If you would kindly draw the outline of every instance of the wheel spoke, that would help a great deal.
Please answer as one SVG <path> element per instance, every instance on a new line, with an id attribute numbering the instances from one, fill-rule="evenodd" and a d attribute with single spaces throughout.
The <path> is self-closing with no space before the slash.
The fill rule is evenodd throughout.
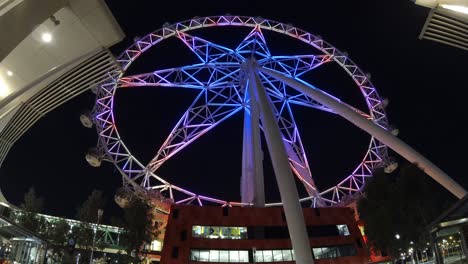
<path id="1" fill-rule="evenodd" d="M 317 68 L 322 65 L 327 63 L 333 61 L 333 55 L 295 55 L 293 56 L 273 56 L 269 58 L 259 61 L 259 65 L 277 71 L 284 73 L 297 78 L 306 73 L 312 70 Z"/>
<path id="2" fill-rule="evenodd" d="M 289 88 L 286 84 L 269 76 L 263 75 L 262 76 L 263 83 L 266 89 L 267 94 L 272 98 L 288 101 L 288 103 L 300 105 L 317 109 L 323 111 L 334 113 L 331 109 L 321 104 L 307 96 L 294 90 L 294 89 Z"/>
<path id="3" fill-rule="evenodd" d="M 305 83 L 312 71 L 333 60 L 348 74 L 359 88 L 366 101 L 369 110 L 367 114 L 348 105 L 351 109 L 385 129 L 389 128 L 384 106 L 376 90 L 365 73 L 344 53 L 336 49 L 321 38 L 293 26 L 261 18 L 232 16 L 231 15 L 196 18 L 164 26 L 160 29 L 138 39 L 116 59 L 121 69 L 109 72 L 109 78 L 99 88 L 94 110 L 96 125 L 99 135 L 99 141 L 106 153 L 106 159 L 114 163 L 124 179 L 124 185 L 130 185 L 135 189 L 142 188 L 167 195 L 176 203 L 218 204 L 224 206 L 252 206 L 249 204 L 219 200 L 194 193 L 172 184 L 159 177 L 155 172 L 165 161 L 223 121 L 246 107 L 247 101 L 244 84 L 246 78 L 242 63 L 247 59 L 254 57 L 259 65 L 266 70 L 281 73 L 289 79 L 278 80 L 263 75 L 261 81 L 269 98 L 274 105 L 274 117 L 279 124 L 291 168 L 303 182 L 309 192 L 310 196 L 300 199 L 300 203 L 311 202 L 313 206 L 334 205 L 351 197 L 362 189 L 373 168 L 387 163 L 388 153 L 385 145 L 372 137 L 368 152 L 362 162 L 352 173 L 337 185 L 317 194 L 304 150 L 291 109 L 292 105 L 299 105 L 334 113 L 331 109 L 304 94 L 287 84 L 292 79 Z M 126 87 L 139 87 L 152 86 L 200 90 L 198 96 L 173 129 L 156 156 L 148 165 L 140 163 L 130 152 L 123 142 L 117 130 L 113 109 L 116 89 Z M 122 77 L 133 62 L 152 47 L 164 40 L 176 37 L 194 53 L 195 64 L 159 70 L 149 73 Z M 220 26 L 249 28 L 250 32 L 236 48 L 231 49 L 188 34 L 200 29 Z M 307 55 L 273 56 L 267 46 L 263 32 L 270 32 L 295 39 L 320 51 L 322 55 Z M 281 205 L 281 203 L 270 203 L 265 206 Z"/>
<path id="4" fill-rule="evenodd" d="M 291 168 L 299 179 L 303 182 L 306 189 L 309 194 L 310 195 L 318 198 L 319 206 L 321 204 L 319 191 L 317 189 L 313 180 L 308 161 L 306 156 L 298 129 L 290 106 L 287 100 L 283 98 L 270 97 L 272 104 L 272 109 L 281 132 Z M 266 76 L 261 74 L 262 78 Z"/>
<path id="5" fill-rule="evenodd" d="M 245 58 L 248 58 L 256 55 L 260 57 L 260 59 L 267 58 L 271 56 L 270 52 L 266 44 L 266 42 L 259 25 L 256 25 L 252 31 L 248 35 L 239 45 L 235 50 L 239 55 Z"/>
<path id="6" fill-rule="evenodd" d="M 322 105 L 308 96 L 302 93 L 300 93 L 296 91 L 298 94 L 298 96 L 295 96 L 291 101 L 291 103 L 300 105 L 310 106 L 304 103 L 302 102 L 313 101 L 315 104 L 319 104 L 322 107 L 327 109 L 328 110 L 322 109 L 323 110 L 336 114 L 336 112 L 329 108 L 323 105 Z M 334 98 L 342 104 L 346 105 L 347 106 L 357 113 L 369 120 L 373 120 L 373 118 L 368 114 L 344 102 L 338 98 L 325 92 L 321 89 L 314 85 L 313 87 L 317 90 L 320 90 L 321 92 L 326 94 Z M 311 104 L 310 107 L 317 108 L 312 105 Z M 304 98 L 306 99 L 303 101 L 301 100 Z"/>
<path id="7" fill-rule="evenodd" d="M 195 37 L 185 33 L 178 31 L 177 34 L 178 38 L 183 41 L 184 44 L 188 46 L 193 53 L 204 63 L 217 63 L 221 62 L 225 64 L 229 64 L 238 65 L 242 62 L 242 57 L 239 56 L 232 50 L 223 46 L 218 45 L 211 42 L 198 37 Z"/>
<path id="8" fill-rule="evenodd" d="M 178 152 L 225 120 L 242 109 L 242 100 L 240 95 L 237 90 L 239 88 L 233 85 L 222 87 L 208 87 L 202 90 L 186 112 L 185 112 L 161 147 L 154 158 L 150 162 L 147 167 L 153 172 L 157 170 L 163 163 Z"/>
<path id="9" fill-rule="evenodd" d="M 308 96 L 293 89 L 288 86 L 284 83 L 278 80 L 266 75 L 262 75 L 267 92 L 270 97 L 282 100 L 286 100 L 290 104 L 299 105 L 316 109 L 331 113 L 336 114 L 333 110 L 325 106 L 314 100 Z M 368 114 L 346 103 L 342 102 L 355 111 L 367 119 L 372 120 L 372 117 Z"/>
<path id="10" fill-rule="evenodd" d="M 152 86 L 165 87 L 174 87 L 196 89 L 203 89 L 207 86 L 219 86 L 226 85 L 227 83 L 238 82 L 239 67 L 237 66 L 221 63 L 215 63 L 213 64 L 194 65 L 177 68 L 165 69 L 143 74 L 133 75 L 120 78 L 118 85 L 119 88 L 132 87 Z"/>

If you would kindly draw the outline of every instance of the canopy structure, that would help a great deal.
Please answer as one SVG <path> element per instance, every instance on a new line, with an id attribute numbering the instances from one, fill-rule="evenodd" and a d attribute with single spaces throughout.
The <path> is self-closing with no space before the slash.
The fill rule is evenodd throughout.
<path id="1" fill-rule="evenodd" d="M 86 91 L 93 88 L 107 77 L 106 73 L 119 68 L 108 48 L 124 39 L 124 34 L 104 1 L 100 0 L 50 0 L 46 1 L 26 0 L 0 0 L 0 45 L 0 166 L 13 144 L 36 122 L 46 114 L 65 102 Z M 5 202 L 4 196 L 0 194 L 0 201 Z"/>
<path id="2" fill-rule="evenodd" d="M 416 0 L 415 3 L 419 5 L 427 7 L 431 9 L 419 36 L 419 39 L 423 39 L 433 41 L 447 45 L 467 51 L 468 51 L 468 36 L 467 32 L 468 26 L 468 0 Z"/>

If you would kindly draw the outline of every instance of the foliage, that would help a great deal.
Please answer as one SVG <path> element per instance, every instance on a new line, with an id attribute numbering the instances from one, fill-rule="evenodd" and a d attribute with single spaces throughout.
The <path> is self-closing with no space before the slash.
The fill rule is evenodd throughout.
<path id="1" fill-rule="evenodd" d="M 54 243 L 52 244 L 61 245 L 65 245 L 68 239 L 68 235 L 70 231 L 70 227 L 68 223 L 64 219 L 60 219 L 60 220 L 50 224 L 50 228 L 48 228 L 47 237 L 48 241 Z"/>
<path id="2" fill-rule="evenodd" d="M 63 249 L 69 237 L 70 227 L 68 223 L 63 219 L 61 219 L 55 222 L 47 223 L 47 232 L 45 235 L 45 237 L 49 243 L 48 246 L 51 251 L 52 251 L 52 255 L 56 256 L 59 259 L 63 257 Z"/>
<path id="3" fill-rule="evenodd" d="M 82 259 L 85 260 L 90 257 L 88 255 L 93 247 L 93 245 L 99 248 L 101 245 L 95 243 L 94 224 L 98 223 L 102 219 L 98 219 L 98 210 L 104 208 L 106 200 L 101 190 L 93 190 L 92 192 L 79 208 L 77 210 L 77 219 L 82 223 L 73 227 L 72 233 L 78 245 L 86 251 L 82 255 Z M 100 235 L 96 234 L 96 238 Z"/>
<path id="4" fill-rule="evenodd" d="M 375 171 L 372 179 L 366 185 L 363 196 L 358 202 L 358 210 L 360 219 L 364 221 L 365 227 L 365 232 L 373 248 L 386 251 L 393 256 L 398 256 L 400 250 L 407 251 L 409 247 L 420 248 L 426 247 L 427 237 L 427 230 L 428 224 L 438 216 L 449 204 L 445 201 L 455 200 L 444 189 L 413 164 L 405 163 L 393 174 L 386 174 L 380 169 Z M 400 239 L 396 239 L 395 234 L 400 235 Z"/>
<path id="5" fill-rule="evenodd" d="M 77 219 L 83 222 L 90 223 L 97 223 L 98 219 L 98 210 L 104 208 L 106 201 L 102 192 L 103 191 L 97 190 L 93 190 L 91 194 L 90 194 L 85 202 L 78 208 L 77 213 Z"/>
<path id="6" fill-rule="evenodd" d="M 44 234 L 47 229 L 47 224 L 45 220 L 41 217 L 37 216 L 37 214 L 42 212 L 44 207 L 44 199 L 41 197 L 37 197 L 34 187 L 30 187 L 27 193 L 25 193 L 23 203 L 20 204 L 20 208 L 23 209 L 21 213 L 17 214 L 17 220 L 20 225 L 29 230 L 35 233 L 40 234 Z"/>
<path id="7" fill-rule="evenodd" d="M 126 231 L 121 238 L 121 244 L 126 248 L 127 255 L 121 257 L 126 258 L 122 261 L 137 263 L 141 263 L 143 260 L 139 257 L 145 244 L 149 244 L 157 237 L 157 228 L 154 224 L 152 211 L 152 207 L 148 201 L 141 197 L 133 196 L 129 201 L 127 206 L 124 209 L 123 227 L 124 227 Z"/>
<path id="8" fill-rule="evenodd" d="M 36 196 L 36 194 L 35 190 L 33 186 L 31 186 L 28 191 L 24 196 L 24 201 L 20 206 L 24 211 L 32 213 L 40 213 L 43 211 L 44 205 L 44 199 L 41 197 Z"/>

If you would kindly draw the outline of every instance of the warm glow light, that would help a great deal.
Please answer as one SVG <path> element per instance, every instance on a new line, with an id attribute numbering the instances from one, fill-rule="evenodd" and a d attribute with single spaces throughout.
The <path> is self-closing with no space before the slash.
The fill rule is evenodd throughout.
<path id="1" fill-rule="evenodd" d="M 441 4 L 440 6 L 446 9 L 447 9 L 458 12 L 463 13 L 468 15 L 468 7 L 463 6 L 459 5 L 453 5 Z"/>
<path id="2" fill-rule="evenodd" d="M 52 38 L 52 35 L 50 33 L 46 32 L 44 33 L 43 33 L 41 37 L 42 41 L 47 43 L 51 42 Z"/>
<path id="3" fill-rule="evenodd" d="M 0 97 L 4 97 L 9 94 L 9 89 L 7 84 L 0 76 Z"/>
<path id="4" fill-rule="evenodd" d="M 13 72 L 9 70 L 6 72 L 8 76 L 13 76 Z"/>

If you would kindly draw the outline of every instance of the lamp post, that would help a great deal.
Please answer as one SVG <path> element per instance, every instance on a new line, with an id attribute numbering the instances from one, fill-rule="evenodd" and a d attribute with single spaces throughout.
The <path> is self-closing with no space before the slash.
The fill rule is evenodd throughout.
<path id="1" fill-rule="evenodd" d="M 101 218 L 103 214 L 103 210 L 102 209 L 98 209 L 98 215 L 97 222 L 94 227 L 94 231 L 92 247 L 90 257 L 90 262 L 88 263 L 92 264 L 93 262 L 93 256 L 95 244 L 96 235 L 97 231 L 97 225 L 99 224 L 100 218 Z"/>

